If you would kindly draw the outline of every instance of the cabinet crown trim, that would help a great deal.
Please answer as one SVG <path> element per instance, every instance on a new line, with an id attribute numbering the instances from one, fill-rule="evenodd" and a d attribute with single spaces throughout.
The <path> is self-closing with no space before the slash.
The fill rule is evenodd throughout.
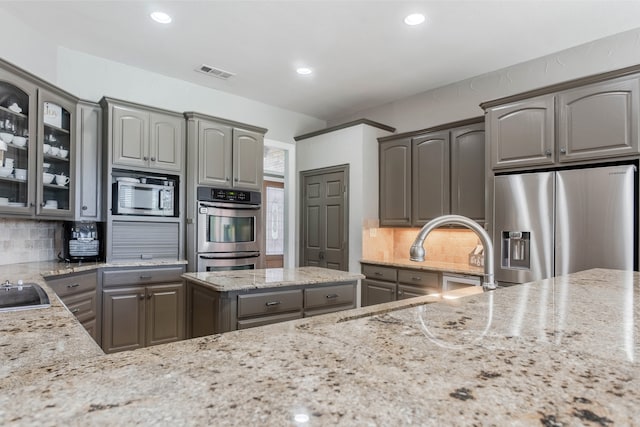
<path id="1" fill-rule="evenodd" d="M 484 123 L 485 119 L 483 115 L 479 117 L 476 117 L 457 121 L 439 125 L 419 130 L 411 131 L 378 138 L 378 142 L 384 142 L 399 139 L 406 138 L 410 138 L 425 135 L 423 134 L 444 130 L 450 130 L 454 128 L 471 125 L 473 124 Z"/>
<path id="2" fill-rule="evenodd" d="M 145 111 L 171 115 L 178 117 L 182 117 L 182 113 L 174 111 L 137 103 L 108 97 L 104 96 L 100 101 L 100 105 L 104 107 L 108 105 L 113 105 L 126 106 L 139 109 L 144 109 Z"/>
<path id="3" fill-rule="evenodd" d="M 244 130 L 265 134 L 268 130 L 268 129 L 235 121 L 218 117 L 208 115 L 201 113 L 189 111 L 183 113 L 184 117 L 188 120 L 207 120 L 237 128 Z"/>
<path id="4" fill-rule="evenodd" d="M 384 130 L 390 132 L 395 132 L 396 128 L 377 122 L 367 119 L 363 118 L 341 124 L 323 129 L 315 131 L 310 132 L 305 134 L 294 137 L 295 142 L 302 140 L 310 138 L 343 129 L 359 125 L 364 124 Z"/>

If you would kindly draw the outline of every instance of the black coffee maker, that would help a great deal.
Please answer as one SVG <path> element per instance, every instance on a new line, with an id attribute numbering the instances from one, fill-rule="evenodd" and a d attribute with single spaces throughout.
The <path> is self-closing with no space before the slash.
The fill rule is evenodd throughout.
<path id="1" fill-rule="evenodd" d="M 63 253 L 62 260 L 69 262 L 94 261 L 101 261 L 103 258 L 103 242 L 102 223 L 96 222 L 72 222 L 68 221 L 63 223 Z"/>

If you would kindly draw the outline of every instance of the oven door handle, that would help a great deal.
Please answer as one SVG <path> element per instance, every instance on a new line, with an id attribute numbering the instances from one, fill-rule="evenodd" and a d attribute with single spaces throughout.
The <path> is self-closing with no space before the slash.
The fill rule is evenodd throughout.
<path id="1" fill-rule="evenodd" d="M 220 203 L 215 203 L 199 202 L 201 207 L 208 207 L 222 209 L 245 210 L 257 210 L 261 208 L 261 205 L 255 204 L 242 204 Z"/>
<path id="2" fill-rule="evenodd" d="M 223 253 L 218 253 L 214 255 L 204 255 L 200 254 L 198 258 L 211 260 L 220 259 L 236 259 L 251 258 L 255 258 L 260 256 L 260 252 L 256 251 L 257 252 L 245 252 Z"/>

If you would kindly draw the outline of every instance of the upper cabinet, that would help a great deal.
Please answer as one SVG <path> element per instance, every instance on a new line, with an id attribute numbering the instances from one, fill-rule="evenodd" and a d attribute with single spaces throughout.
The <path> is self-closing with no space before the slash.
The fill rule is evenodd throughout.
<path id="1" fill-rule="evenodd" d="M 185 146 L 184 141 L 184 119 L 180 114 L 158 110 L 148 107 L 104 98 L 103 104 L 108 112 L 111 127 L 108 131 L 112 149 L 112 165 L 116 167 L 132 168 L 144 170 L 178 172 L 182 171 Z"/>
<path id="2" fill-rule="evenodd" d="M 84 101 L 80 101 L 77 108 L 76 133 L 76 175 L 79 179 L 76 186 L 76 209 L 75 220 L 99 221 L 102 219 L 101 204 L 101 187 L 100 183 L 102 167 L 101 144 L 102 130 L 102 110 L 100 105 Z"/>
<path id="3" fill-rule="evenodd" d="M 549 93 L 529 98 L 525 94 L 510 102 L 508 100 L 485 103 L 487 132 L 490 147 L 491 168 L 496 169 L 505 169 L 537 167 L 546 167 L 566 163 L 597 160 L 604 158 L 631 156 L 639 154 L 638 128 L 640 117 L 640 77 L 636 74 L 580 85 L 580 80 L 537 91 Z M 587 80 L 598 80 L 597 76 Z"/>
<path id="4" fill-rule="evenodd" d="M 389 226 L 411 226 L 412 184 L 412 155 L 411 138 L 400 138 L 379 143 L 379 209 L 380 225 Z"/>
<path id="5" fill-rule="evenodd" d="M 380 184 L 379 217 L 381 226 L 421 226 L 433 218 L 450 213 L 464 215 L 480 222 L 484 221 L 485 145 L 484 125 L 482 117 L 449 124 L 426 130 L 381 138 L 379 145 L 379 174 Z"/>
<path id="6" fill-rule="evenodd" d="M 75 160 L 75 120 L 77 99 L 62 91 L 9 64 L 1 62 L 0 70 L 0 214 L 47 219 L 73 219 L 76 181 Z"/>
<path id="7" fill-rule="evenodd" d="M 189 152 L 188 168 L 197 171 L 191 180 L 188 173 L 188 180 L 191 185 L 205 185 L 222 188 L 236 188 L 250 190 L 261 191 L 263 180 L 264 134 L 267 130 L 195 113 L 185 113 L 188 120 L 188 133 L 189 147 L 198 148 Z"/>

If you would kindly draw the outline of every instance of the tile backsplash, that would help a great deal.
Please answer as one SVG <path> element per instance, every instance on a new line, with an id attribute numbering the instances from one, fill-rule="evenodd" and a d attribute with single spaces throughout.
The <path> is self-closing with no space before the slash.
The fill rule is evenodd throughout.
<path id="1" fill-rule="evenodd" d="M 58 253 L 62 251 L 62 222 L 58 221 L 47 221 L 0 218 L 0 265 L 4 265 L 16 263 L 27 262 L 44 261 L 56 259 Z"/>
<path id="2" fill-rule="evenodd" d="M 369 227 L 365 226 L 363 233 L 363 259 L 387 261 L 409 258 L 409 249 L 421 228 L 386 228 Z M 429 260 L 438 262 L 459 263 L 468 264 L 469 253 L 480 243 L 474 232 L 467 229 L 458 229 L 453 228 L 434 230 L 427 238 L 424 245 Z"/>

